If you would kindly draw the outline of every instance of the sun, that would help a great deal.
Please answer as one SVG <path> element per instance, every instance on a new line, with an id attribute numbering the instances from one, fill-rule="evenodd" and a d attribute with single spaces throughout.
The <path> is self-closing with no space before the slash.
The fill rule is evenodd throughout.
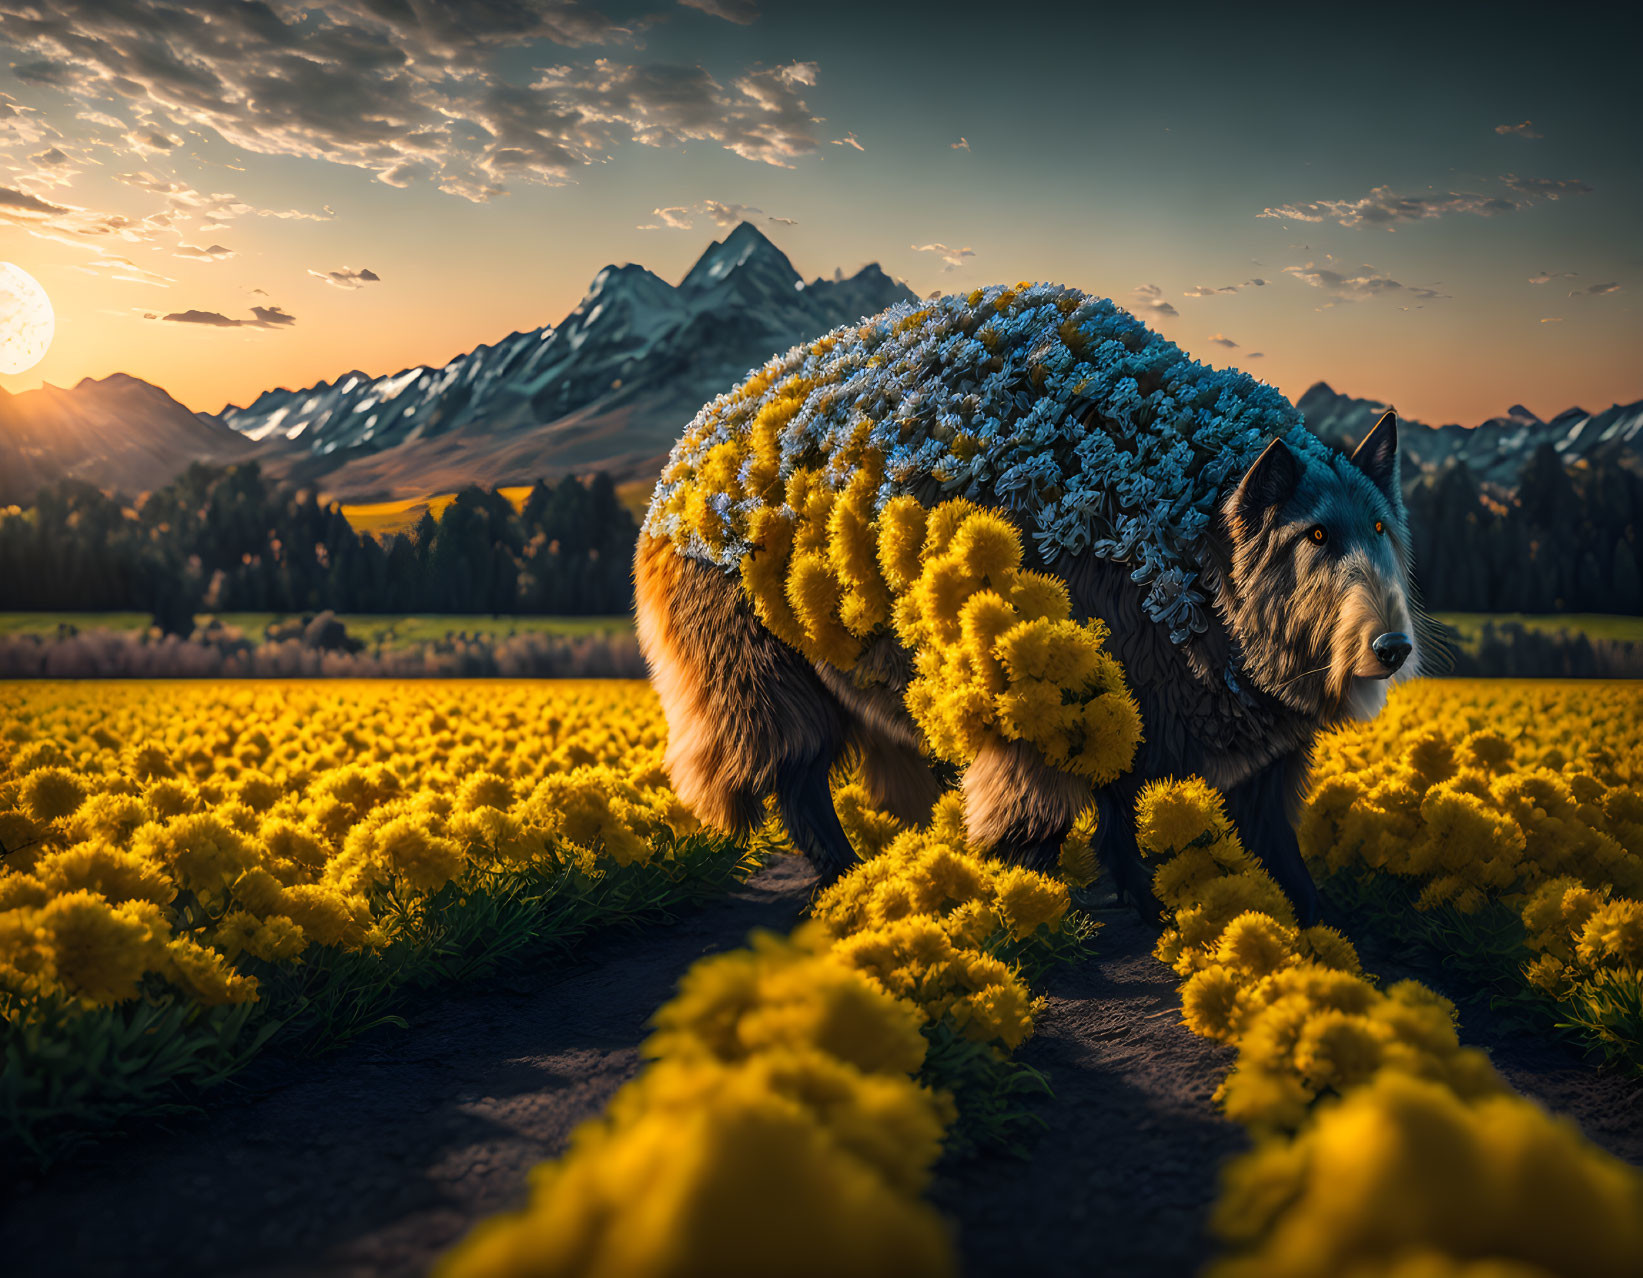
<path id="1" fill-rule="evenodd" d="M 48 296 L 38 281 L 21 268 L 9 262 L 0 262 L 0 374 L 14 374 L 23 372 L 37 364 L 45 355 L 54 337 L 55 315 Z"/>

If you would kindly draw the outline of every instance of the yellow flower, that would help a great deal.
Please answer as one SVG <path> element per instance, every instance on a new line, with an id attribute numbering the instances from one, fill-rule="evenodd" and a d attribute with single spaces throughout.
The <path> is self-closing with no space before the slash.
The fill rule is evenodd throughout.
<path id="1" fill-rule="evenodd" d="M 21 808 L 37 821 L 48 822 L 69 816 L 86 800 L 88 789 L 79 777 L 62 767 L 43 767 L 30 772 L 23 779 L 18 795 Z"/>

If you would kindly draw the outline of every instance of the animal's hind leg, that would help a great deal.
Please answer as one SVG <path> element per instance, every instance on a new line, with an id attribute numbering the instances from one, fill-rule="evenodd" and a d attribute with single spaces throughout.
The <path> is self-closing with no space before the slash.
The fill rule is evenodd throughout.
<path id="1" fill-rule="evenodd" d="M 891 814 L 906 825 L 920 826 L 926 823 L 943 789 L 926 760 L 917 749 L 858 725 L 858 738 L 864 779 L 874 806 Z"/>
<path id="2" fill-rule="evenodd" d="M 818 870 L 824 884 L 834 881 L 855 861 L 855 854 L 836 814 L 829 783 L 831 758 L 815 757 L 808 760 L 787 760 L 778 765 L 775 780 L 775 791 L 781 818 L 790 838 Z"/>
<path id="3" fill-rule="evenodd" d="M 638 635 L 668 722 L 669 742 L 664 764 L 677 793 L 701 819 L 722 829 L 744 834 L 763 820 L 763 798 L 775 793 L 791 835 L 825 876 L 836 876 L 852 857 L 832 805 L 826 777 L 846 738 L 846 713 L 809 663 L 771 634 L 756 617 L 737 580 L 715 566 L 678 554 L 666 539 L 641 536 L 635 563 Z"/>

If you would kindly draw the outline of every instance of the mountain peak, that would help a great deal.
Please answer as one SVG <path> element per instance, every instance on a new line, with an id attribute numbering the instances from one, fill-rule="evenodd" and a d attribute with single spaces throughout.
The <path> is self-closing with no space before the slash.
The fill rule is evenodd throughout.
<path id="1" fill-rule="evenodd" d="M 682 293 L 701 293 L 720 285 L 733 276 L 748 270 L 780 280 L 789 290 L 802 284 L 802 279 L 784 253 L 750 222 L 742 221 L 721 241 L 712 242 L 678 285 Z"/>
<path id="2" fill-rule="evenodd" d="M 1525 420 L 1534 423 L 1541 423 L 1541 419 L 1531 410 L 1521 404 L 1514 404 L 1507 411 L 1506 417 Z"/>

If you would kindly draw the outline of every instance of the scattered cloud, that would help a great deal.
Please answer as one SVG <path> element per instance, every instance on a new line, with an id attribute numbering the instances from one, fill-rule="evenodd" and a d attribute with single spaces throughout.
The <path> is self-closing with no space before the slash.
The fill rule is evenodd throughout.
<path id="1" fill-rule="evenodd" d="M 123 100 L 137 127 L 101 111 L 83 111 L 80 118 L 112 134 L 96 140 L 129 149 L 132 134 L 152 145 L 200 129 L 254 154 L 311 158 L 366 169 L 396 187 L 424 175 L 442 190 L 473 201 L 493 200 L 513 182 L 559 183 L 628 142 L 656 146 L 708 141 L 752 161 L 784 167 L 818 148 L 817 118 L 804 99 L 819 77 L 814 61 L 749 66 L 719 81 L 699 65 L 629 61 L 609 54 L 636 46 L 647 17 L 625 25 L 580 0 L 505 0 L 468 6 L 444 0 L 328 0 L 322 5 L 279 2 L 225 6 L 218 0 L 56 0 L 51 5 L 7 5 L 0 15 L 0 37 L 11 49 L 15 77 L 90 101 Z M 504 77 L 508 51 L 547 46 L 598 48 L 608 55 L 541 69 L 526 84 Z M 693 7 L 733 22 L 751 21 L 758 9 L 746 0 L 689 0 Z"/>
<path id="2" fill-rule="evenodd" d="M 1506 191 L 1494 194 L 1451 192 L 1416 195 L 1399 195 L 1388 186 L 1378 186 L 1359 199 L 1319 201 L 1268 207 L 1257 216 L 1304 222 L 1334 221 L 1345 227 L 1365 225 L 1395 229 L 1396 225 L 1459 214 L 1490 217 L 1513 212 L 1543 200 L 1556 200 L 1565 196 L 1591 193 L 1593 187 L 1576 179 L 1523 178 L 1507 173 L 1498 180 Z"/>
<path id="3" fill-rule="evenodd" d="M 952 271 L 963 265 L 966 259 L 975 256 L 974 250 L 967 246 L 960 248 L 950 246 L 937 242 L 923 245 L 910 245 L 914 251 L 934 253 L 943 261 L 943 271 Z"/>
<path id="4" fill-rule="evenodd" d="M 1620 291 L 1621 286 L 1617 280 L 1603 283 L 1595 283 L 1584 288 L 1571 291 L 1568 296 L 1572 297 L 1579 296 L 1597 296 L 1610 294 Z"/>
<path id="5" fill-rule="evenodd" d="M 1249 351 L 1242 358 L 1249 360 L 1264 358 L 1265 356 L 1264 352 L 1256 351 Z"/>
<path id="6" fill-rule="evenodd" d="M 739 203 L 707 199 L 690 205 L 655 208 L 652 215 L 657 220 L 636 226 L 639 230 L 657 230 L 666 229 L 689 230 L 694 228 L 696 218 L 706 216 L 720 229 L 729 229 L 743 221 L 752 221 L 762 217 L 768 222 L 786 225 L 798 225 L 797 220 L 768 214 L 760 208 Z"/>
<path id="7" fill-rule="evenodd" d="M 1362 265 L 1353 273 L 1309 262 L 1302 266 L 1285 266 L 1284 272 L 1312 286 L 1323 290 L 1339 301 L 1354 301 L 1403 291 L 1405 286 L 1370 265 Z M 1434 295 L 1431 290 L 1409 290 L 1419 295 Z"/>
<path id="8" fill-rule="evenodd" d="M 1541 271 L 1527 279 L 1529 283 L 1535 285 L 1545 284 L 1554 280 L 1575 278 L 1578 273 L 1562 271 L 1556 272 Z"/>
<path id="9" fill-rule="evenodd" d="M 226 259 L 234 256 L 234 251 L 214 242 L 208 248 L 179 243 L 173 251 L 173 256 L 203 261 L 217 261 Z"/>
<path id="10" fill-rule="evenodd" d="M 1516 125 L 1499 125 L 1495 127 L 1495 133 L 1503 135 L 1515 135 L 1525 139 L 1540 139 L 1544 135 L 1533 130 L 1532 121 L 1526 120 Z"/>
<path id="11" fill-rule="evenodd" d="M 29 160 L 39 166 L 52 168 L 66 166 L 72 163 L 71 159 L 58 147 L 55 146 L 29 156 Z"/>
<path id="12" fill-rule="evenodd" d="M 692 208 L 686 206 L 673 206 L 653 209 L 653 216 L 658 220 L 652 223 L 639 225 L 636 229 L 644 230 L 663 229 L 692 229 Z"/>
<path id="13" fill-rule="evenodd" d="M 1163 290 L 1157 285 L 1147 284 L 1138 286 L 1132 290 L 1133 310 L 1147 313 L 1159 317 L 1173 317 L 1179 314 L 1178 310 L 1163 297 Z"/>
<path id="14" fill-rule="evenodd" d="M 1237 348 L 1239 344 L 1235 341 L 1219 333 L 1210 336 L 1209 341 L 1227 348 Z"/>
<path id="15" fill-rule="evenodd" d="M 194 309 L 162 315 L 147 313 L 145 317 L 167 322 L 229 328 L 246 327 L 275 329 L 295 324 L 295 318 L 277 306 L 252 306 L 253 317 L 249 319 L 232 318 L 219 312 Z"/>
<path id="16" fill-rule="evenodd" d="M 345 266 L 339 270 L 323 271 L 308 269 L 308 275 L 319 279 L 332 286 L 351 291 L 361 288 L 368 283 L 380 282 L 380 276 L 368 268 L 363 268 L 357 271 Z"/>
<path id="17" fill-rule="evenodd" d="M 1239 292 L 1242 288 L 1253 287 L 1263 287 L 1268 282 L 1262 278 L 1253 278 L 1238 284 L 1214 287 L 1206 286 L 1197 286 L 1184 292 L 1183 296 L 1190 298 L 1200 298 L 1214 296 L 1218 294 L 1230 294 Z"/>
<path id="18" fill-rule="evenodd" d="M 865 148 L 859 141 L 852 130 L 843 138 L 832 140 L 832 144 L 851 147 L 859 152 L 864 152 Z"/>
<path id="19" fill-rule="evenodd" d="M 127 257 L 100 252 L 98 257 L 86 264 L 71 268 L 87 274 L 117 281 L 167 287 L 176 282 L 174 278 L 138 265 Z"/>
<path id="20" fill-rule="evenodd" d="M 48 217 L 64 214 L 71 211 L 65 207 L 48 202 L 26 192 L 6 187 L 0 187 L 0 215 L 10 212 Z"/>
<path id="21" fill-rule="evenodd" d="M 1559 316 L 1540 317 L 1539 323 L 1544 324 L 1553 324 L 1563 322 L 1563 317 Z"/>
<path id="22" fill-rule="evenodd" d="M 180 145 L 180 139 L 174 138 L 156 129 L 139 129 L 127 134 L 127 140 L 135 151 L 142 155 L 168 152 Z"/>
<path id="23" fill-rule="evenodd" d="M 950 144 L 950 149 L 959 150 L 970 151 L 972 148 L 966 137 L 961 136 L 957 142 Z"/>
<path id="24" fill-rule="evenodd" d="M 759 8 L 755 0 L 679 0 L 679 5 L 740 25 L 749 25 L 759 17 Z"/>

